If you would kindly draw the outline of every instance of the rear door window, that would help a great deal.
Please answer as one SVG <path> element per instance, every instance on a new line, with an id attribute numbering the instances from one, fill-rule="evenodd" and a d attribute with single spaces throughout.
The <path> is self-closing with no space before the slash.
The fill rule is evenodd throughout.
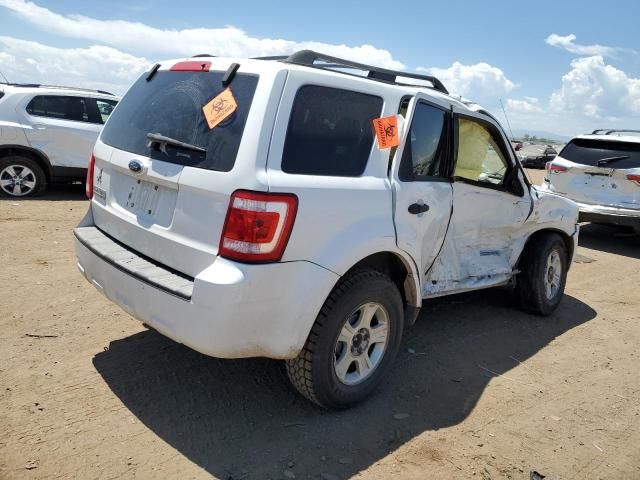
<path id="1" fill-rule="evenodd" d="M 406 141 L 399 169 L 399 176 L 402 181 L 414 181 L 436 179 L 443 179 L 447 177 L 448 134 L 448 116 L 447 112 L 439 108 L 423 103 L 417 103 L 412 119 L 408 137 Z"/>
<path id="2" fill-rule="evenodd" d="M 26 107 L 26 111 L 31 115 L 64 120 L 89 122 L 90 120 L 85 98 L 72 96 L 46 95 L 38 95 L 33 98 Z"/>
<path id="3" fill-rule="evenodd" d="M 102 131 L 101 140 L 107 145 L 133 153 L 177 164 L 211 170 L 230 171 L 233 167 L 240 144 L 258 80 L 258 75 L 236 74 L 229 86 L 237 103 L 236 111 L 215 127 L 210 130 L 201 108 L 224 90 L 221 82 L 225 72 L 158 71 L 148 82 L 145 74 L 138 79 L 119 103 Z M 164 148 L 150 148 L 147 136 L 150 132 L 201 148 L 206 152 L 177 148 L 169 144 Z"/>
<path id="4" fill-rule="evenodd" d="M 373 146 L 373 134 L 372 121 L 381 115 L 383 101 L 380 97 L 347 90 L 317 86 L 304 86 L 298 90 L 293 107 L 286 136 L 281 167 L 284 172 L 295 174 L 353 177 L 361 175 L 364 171 Z"/>
<path id="5" fill-rule="evenodd" d="M 640 144 L 615 141 L 607 141 L 592 139 L 574 139 L 566 145 L 559 155 L 565 159 L 580 164 L 590 166 L 619 169 L 640 168 Z M 601 162 L 600 166 L 597 162 Z"/>

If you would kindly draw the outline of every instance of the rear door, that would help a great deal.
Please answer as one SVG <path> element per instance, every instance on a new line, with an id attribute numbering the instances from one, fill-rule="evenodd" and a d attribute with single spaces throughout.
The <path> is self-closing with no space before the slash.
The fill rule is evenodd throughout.
<path id="1" fill-rule="evenodd" d="M 421 285 L 444 241 L 452 209 L 452 186 L 449 174 L 451 158 L 451 118 L 446 105 L 438 105 L 419 94 L 410 103 L 402 142 L 394 157 L 392 177 L 395 205 L 394 217 L 398 246 L 412 256 L 416 262 L 421 274 Z"/>
<path id="2" fill-rule="evenodd" d="M 108 234 L 137 251 L 165 265 L 194 277 L 212 263 L 217 253 L 230 196 L 238 188 L 266 190 L 266 186 L 257 180 L 257 165 L 266 163 L 269 129 L 263 130 L 263 124 L 272 125 L 278 98 L 285 76 L 279 76 L 275 89 L 273 75 L 258 76 L 241 66 L 228 87 L 232 93 L 237 108 L 211 129 L 202 109 L 225 90 L 221 80 L 231 62 L 221 59 L 203 63 L 212 66 L 203 71 L 159 69 L 148 81 L 145 74 L 133 85 L 114 110 L 106 124 L 94 152 L 96 160 L 93 211 L 96 225 Z M 149 134 L 159 135 L 191 146 L 181 147 L 174 143 L 150 142 Z"/>
<path id="3" fill-rule="evenodd" d="M 79 96 L 46 94 L 33 97 L 26 106 L 17 107 L 22 110 L 19 114 L 28 116 L 29 120 L 26 124 L 31 125 L 31 129 L 25 129 L 25 133 L 32 147 L 45 153 L 54 167 L 87 168 L 92 149 L 100 131 L 102 125 L 94 118 L 87 98 Z"/>
<path id="4" fill-rule="evenodd" d="M 573 200 L 582 203 L 632 209 L 640 209 L 640 190 L 637 180 L 640 173 L 640 143 L 595 139 L 577 139 L 570 141 L 553 163 L 563 168 L 555 168 L 547 172 L 551 190 L 564 195 Z"/>

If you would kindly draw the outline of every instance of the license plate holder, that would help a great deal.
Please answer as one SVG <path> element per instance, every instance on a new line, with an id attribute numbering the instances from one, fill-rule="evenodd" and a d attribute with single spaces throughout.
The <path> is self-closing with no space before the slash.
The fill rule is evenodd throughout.
<path id="1" fill-rule="evenodd" d="M 149 215 L 154 216 L 160 197 L 165 187 L 147 181 L 138 179 L 131 187 L 125 206 L 130 212 L 137 214 Z"/>

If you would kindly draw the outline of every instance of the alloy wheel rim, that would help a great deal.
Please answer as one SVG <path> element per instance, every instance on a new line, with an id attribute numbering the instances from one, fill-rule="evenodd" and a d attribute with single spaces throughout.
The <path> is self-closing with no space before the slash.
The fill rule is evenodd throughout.
<path id="1" fill-rule="evenodd" d="M 383 306 L 375 302 L 369 302 L 360 306 L 346 318 L 335 345 L 333 362 L 334 370 L 338 379 L 345 385 L 355 385 L 369 378 L 380 364 L 387 347 L 389 335 L 389 317 Z"/>
<path id="2" fill-rule="evenodd" d="M 0 172 L 0 187 L 3 191 L 12 196 L 24 196 L 32 192 L 36 186 L 36 178 L 34 172 L 28 167 L 21 165 L 9 165 Z"/>
<path id="3" fill-rule="evenodd" d="M 559 292 L 562 274 L 562 263 L 560 258 L 560 254 L 557 250 L 553 250 L 549 255 L 547 259 L 544 275 L 544 280 L 545 294 L 548 300 L 554 299 Z"/>

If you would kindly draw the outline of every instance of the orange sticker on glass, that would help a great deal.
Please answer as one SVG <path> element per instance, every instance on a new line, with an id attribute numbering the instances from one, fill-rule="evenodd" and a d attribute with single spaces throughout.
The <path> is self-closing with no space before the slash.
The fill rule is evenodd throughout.
<path id="1" fill-rule="evenodd" d="M 386 149 L 398 146 L 399 142 L 399 137 L 397 117 L 394 115 L 385 117 L 372 120 L 378 144 L 378 149 Z"/>
<path id="2" fill-rule="evenodd" d="M 231 115 L 237 108 L 237 104 L 231 90 L 227 88 L 215 97 L 204 106 L 202 110 L 210 130 L 215 127 Z"/>

